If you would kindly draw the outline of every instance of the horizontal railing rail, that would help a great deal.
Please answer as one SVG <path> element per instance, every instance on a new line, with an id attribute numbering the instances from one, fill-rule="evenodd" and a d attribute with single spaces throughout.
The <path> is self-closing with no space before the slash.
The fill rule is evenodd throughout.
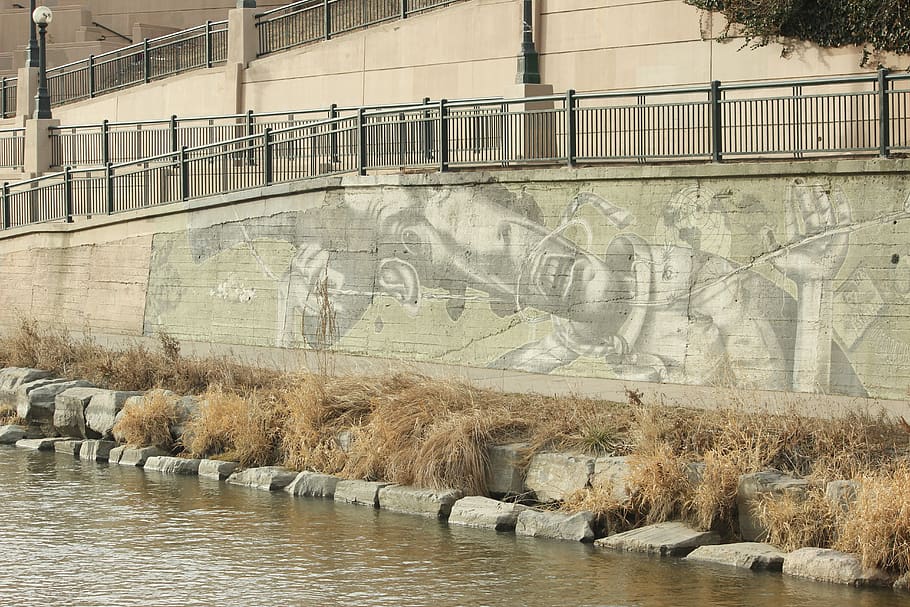
<path id="1" fill-rule="evenodd" d="M 391 20 L 403 19 L 430 9 L 449 5 L 465 0 L 303 0 L 256 15 L 255 24 L 258 33 L 259 47 L 257 56 L 263 56 L 312 42 L 329 39 L 336 35 Z"/>
<path id="2" fill-rule="evenodd" d="M 151 39 L 116 50 L 47 70 L 48 87 L 52 105 L 59 105 L 96 97 L 102 94 L 145 83 L 182 72 L 223 64 L 227 58 L 227 21 L 208 22 L 200 26 Z"/>
<path id="3" fill-rule="evenodd" d="M 25 143 L 25 128 L 15 128 L 13 129 L 0 129 L 0 168 L 10 168 L 20 170 L 24 167 Z"/>
<path id="4" fill-rule="evenodd" d="M 910 116 L 910 75 L 881 72 L 870 77 L 725 85 L 716 81 L 704 86 L 578 94 L 570 90 L 564 94 L 518 99 L 475 99 L 350 108 L 332 107 L 302 112 L 277 112 L 128 123 L 77 126 L 54 129 L 51 137 L 82 136 L 66 145 L 102 149 L 103 167 L 72 168 L 27 181 L 2 185 L 2 228 L 120 212 L 284 182 L 337 174 L 408 169 L 444 171 L 460 167 L 494 167 L 612 162 L 721 161 L 726 158 L 822 157 L 833 154 L 888 156 L 910 148 L 907 123 Z M 117 138 L 120 128 L 131 134 L 121 143 Z M 133 158 L 137 144 L 146 157 Z"/>
<path id="5" fill-rule="evenodd" d="M 10 78 L 0 78 L 0 119 L 16 116 L 17 111 L 17 88 L 18 80 L 16 77 Z"/>

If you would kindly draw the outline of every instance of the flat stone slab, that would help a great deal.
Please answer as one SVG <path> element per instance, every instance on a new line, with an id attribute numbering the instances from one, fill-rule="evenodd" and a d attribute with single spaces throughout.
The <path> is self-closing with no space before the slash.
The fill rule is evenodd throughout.
<path id="1" fill-rule="evenodd" d="M 56 443 L 59 442 L 69 440 L 68 438 L 60 437 L 55 438 L 21 439 L 15 443 L 16 447 L 40 451 L 53 451 Z"/>
<path id="2" fill-rule="evenodd" d="M 519 514 L 529 508 L 520 504 L 503 502 L 482 496 L 468 496 L 456 501 L 452 507 L 448 520 L 449 524 L 488 529 L 499 531 L 514 531 Z"/>
<path id="3" fill-rule="evenodd" d="M 166 474 L 187 475 L 197 475 L 201 459 L 190 459 L 165 456 L 151 456 L 146 460 L 144 469 Z"/>
<path id="4" fill-rule="evenodd" d="M 137 447 L 126 445 L 121 445 L 110 450 L 108 458 L 109 463 L 127 466 L 144 467 L 149 457 L 162 456 L 167 454 L 155 446 Z"/>
<path id="5" fill-rule="evenodd" d="M 79 456 L 80 460 L 95 461 L 107 461 L 111 450 L 118 446 L 114 441 L 98 440 L 84 440 L 80 449 Z"/>
<path id="6" fill-rule="evenodd" d="M 594 544 L 600 547 L 633 552 L 639 552 L 664 556 L 686 556 L 698 547 L 706 545 L 718 544 L 722 541 L 716 533 L 697 531 L 680 522 L 664 522 L 617 534 L 597 540 Z"/>
<path id="7" fill-rule="evenodd" d="M 390 485 L 380 489 L 378 495 L 379 507 L 387 510 L 443 519 L 447 519 L 454 503 L 464 495 L 461 491 L 451 490 L 437 491 L 401 485 Z"/>
<path id="8" fill-rule="evenodd" d="M 338 502 L 361 505 L 367 505 L 375 508 L 379 508 L 379 491 L 383 488 L 389 485 L 389 483 L 355 480 L 341 480 L 336 485 L 334 497 L 334 501 Z"/>
<path id="9" fill-rule="evenodd" d="M 589 542 L 594 540 L 595 535 L 593 529 L 594 515 L 589 512 L 582 512 L 573 514 L 551 511 L 539 511 L 528 509 L 520 512 L 518 516 L 515 528 L 516 535 L 573 541 Z"/>
<path id="10" fill-rule="evenodd" d="M 292 495 L 299 496 L 323 498 L 333 499 L 335 494 L 336 487 L 340 479 L 331 475 L 307 471 L 304 471 L 299 473 L 292 483 L 284 490 Z"/>
<path id="11" fill-rule="evenodd" d="M 69 455 L 77 458 L 81 449 L 82 441 L 81 439 L 71 439 L 69 440 L 61 440 L 54 443 L 54 451 L 58 453 Z"/>
<path id="12" fill-rule="evenodd" d="M 699 546 L 686 557 L 687 560 L 718 564 L 753 570 L 781 571 L 785 554 L 777 548 L 769 544 L 750 542 L 740 543 Z"/>
<path id="13" fill-rule="evenodd" d="M 588 456 L 562 453 L 539 453 L 532 457 L 526 473 L 525 484 L 526 489 L 533 491 L 539 501 L 546 502 L 563 500 L 572 493 L 588 486 L 594 470 L 594 458 Z"/>
<path id="14" fill-rule="evenodd" d="M 209 459 L 202 459 L 199 464 L 198 475 L 204 478 L 209 478 L 219 480 L 224 480 L 231 476 L 239 466 L 237 462 Z"/>
<path id="15" fill-rule="evenodd" d="M 251 468 L 232 473 L 227 479 L 226 483 L 237 485 L 268 491 L 281 490 L 288 486 L 296 478 L 297 473 L 278 466 L 265 466 L 267 467 Z"/>
<path id="16" fill-rule="evenodd" d="M 810 579 L 816 581 L 857 586 L 874 585 L 891 585 L 894 581 L 893 577 L 878 569 L 872 569 L 864 568 L 856 555 L 841 552 L 829 549 L 806 547 L 785 555 L 782 570 L 783 574 Z"/>
<path id="17" fill-rule="evenodd" d="M 28 430 L 25 426 L 17 425 L 6 425 L 4 426 L 0 426 L 0 444 L 14 444 L 18 441 L 26 438 Z"/>

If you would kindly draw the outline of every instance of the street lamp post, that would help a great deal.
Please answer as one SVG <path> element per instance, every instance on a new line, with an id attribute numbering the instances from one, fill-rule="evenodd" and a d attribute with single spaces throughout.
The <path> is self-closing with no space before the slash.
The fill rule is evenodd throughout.
<path id="1" fill-rule="evenodd" d="M 541 79 L 539 68 L 539 57 L 534 44 L 533 35 L 533 17 L 532 0 L 523 0 L 522 41 L 520 54 L 518 58 L 518 72 L 516 80 L 517 84 L 541 84 Z"/>
<path id="2" fill-rule="evenodd" d="M 29 37 L 29 41 L 27 55 L 27 68 L 34 68 L 39 66 L 38 48 L 36 28 L 35 22 L 31 16 L 33 15 L 36 7 L 36 0 L 30 0 Z"/>
<path id="3" fill-rule="evenodd" d="M 38 90 L 36 98 L 36 119 L 51 119 L 52 117 L 50 98 L 47 81 L 46 36 L 46 28 L 51 23 L 53 15 L 52 11 L 46 6 L 38 6 L 32 14 L 32 20 L 38 26 L 39 32 L 39 73 Z"/>

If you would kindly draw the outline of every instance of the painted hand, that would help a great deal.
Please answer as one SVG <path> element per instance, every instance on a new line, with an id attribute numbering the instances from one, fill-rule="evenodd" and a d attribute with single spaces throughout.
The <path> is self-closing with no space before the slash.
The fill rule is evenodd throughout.
<path id="1" fill-rule="evenodd" d="M 798 178 L 789 188 L 786 212 L 787 243 L 779 246 L 770 230 L 765 236 L 769 250 L 782 249 L 781 253 L 772 258 L 771 263 L 779 271 L 799 285 L 833 279 L 845 261 L 849 246 L 849 227 L 852 218 L 849 202 L 840 188 L 834 188 L 830 193 L 821 185 L 811 185 Z"/>

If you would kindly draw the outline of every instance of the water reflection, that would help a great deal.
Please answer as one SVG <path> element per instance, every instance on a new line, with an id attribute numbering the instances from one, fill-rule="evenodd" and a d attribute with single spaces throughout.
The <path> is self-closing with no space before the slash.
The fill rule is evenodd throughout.
<path id="1" fill-rule="evenodd" d="M 82 462 L 66 456 L 0 448 L 0 506 L 8 523 L 0 529 L 4 565 L 0 569 L 0 605 L 111 605 L 264 605 L 377 605 L 401 607 L 481 605 L 639 606 L 646 607 L 771 605 L 893 607 L 910 601 L 889 591 L 860 591 L 785 578 L 634 555 L 616 554 L 573 543 L 549 542 L 445 525 L 432 520 L 239 488 L 204 479 L 166 476 L 127 467 Z"/>

